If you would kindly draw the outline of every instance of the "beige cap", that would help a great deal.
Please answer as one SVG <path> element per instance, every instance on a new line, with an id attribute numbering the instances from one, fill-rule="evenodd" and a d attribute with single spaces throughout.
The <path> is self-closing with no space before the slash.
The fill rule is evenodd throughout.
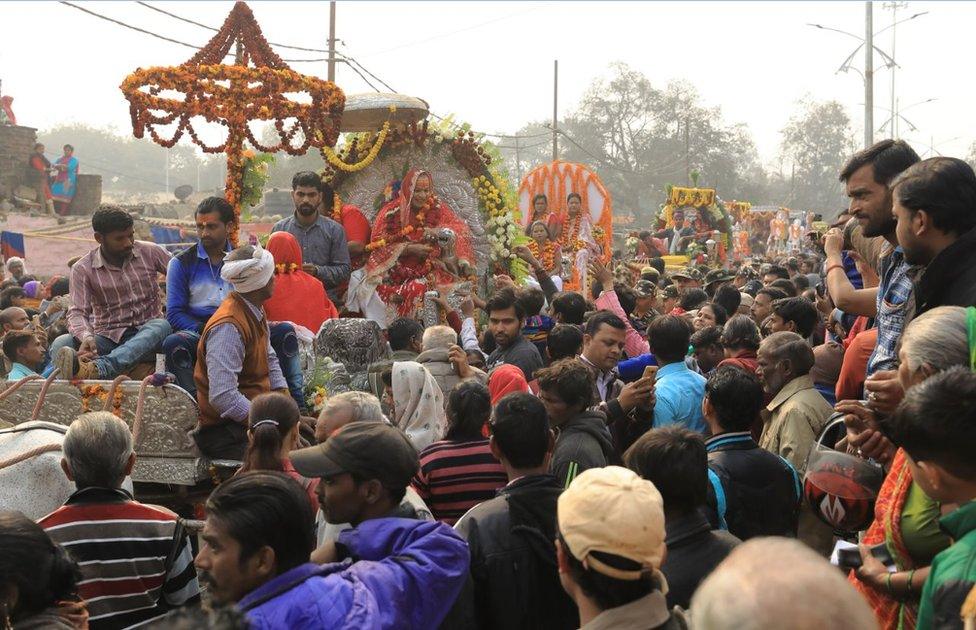
<path id="1" fill-rule="evenodd" d="M 558 499 L 558 527 L 562 538 L 571 554 L 587 568 L 616 579 L 636 580 L 648 573 L 657 573 L 665 552 L 665 522 L 662 497 L 653 484 L 625 468 L 614 466 L 586 470 L 574 479 Z M 600 552 L 628 559 L 641 565 L 642 570 L 626 571 L 613 567 L 592 556 L 591 552 Z"/>
<path id="2" fill-rule="evenodd" d="M 751 307 L 754 302 L 754 298 L 749 294 L 744 292 L 740 292 L 741 299 L 740 302 L 740 306 Z"/>

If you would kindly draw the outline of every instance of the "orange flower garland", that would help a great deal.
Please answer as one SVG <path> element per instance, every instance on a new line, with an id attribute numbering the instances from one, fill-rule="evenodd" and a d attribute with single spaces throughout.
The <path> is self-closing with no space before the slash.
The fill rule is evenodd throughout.
<path id="1" fill-rule="evenodd" d="M 276 273 L 282 274 L 293 273 L 299 269 L 299 265 L 296 263 L 280 263 L 275 265 L 275 269 Z"/>
<path id="2" fill-rule="evenodd" d="M 544 248 L 540 251 L 538 243 L 534 240 L 528 243 L 527 247 L 536 259 L 540 261 L 547 272 L 550 272 L 556 268 L 555 260 L 556 248 L 552 241 L 547 240 Z"/>
<path id="3" fill-rule="evenodd" d="M 428 199 L 424 206 L 414 217 L 419 225 L 423 226 L 428 210 L 432 208 L 438 201 L 432 194 Z M 369 252 L 386 246 L 388 242 L 386 239 L 378 239 L 371 242 L 365 246 L 365 250 Z M 395 238 L 395 243 L 399 241 L 415 231 L 414 225 L 408 224 L 402 228 Z M 395 211 L 399 212 L 399 208 Z"/>
<path id="4" fill-rule="evenodd" d="M 244 2 L 237 2 L 218 33 L 196 54 L 182 65 L 174 67 L 139 68 L 125 79 L 120 87 L 129 102 L 134 136 L 141 139 L 148 132 L 153 141 L 167 148 L 174 146 L 185 133 L 206 153 L 227 153 L 226 199 L 232 204 L 239 220 L 244 163 L 243 146 L 245 141 L 265 153 L 284 151 L 292 155 L 303 155 L 310 147 L 321 148 L 334 145 L 339 135 L 339 124 L 345 101 L 344 93 L 333 83 L 295 72 L 286 65 L 265 40 L 249 7 Z M 194 120 L 200 119 L 225 127 L 227 135 L 221 144 L 209 145 L 202 141 L 194 128 Z M 251 131 L 249 121 L 273 121 L 278 137 L 274 144 L 264 145 Z M 308 94 L 311 103 L 299 102 L 287 96 L 296 93 Z M 236 57 L 233 65 L 222 64 L 223 60 L 236 45 Z M 174 126 L 167 139 L 161 136 L 156 127 Z M 236 246 L 238 237 L 236 227 L 229 236 Z M 167 93 L 180 92 L 183 99 L 170 97 Z"/>

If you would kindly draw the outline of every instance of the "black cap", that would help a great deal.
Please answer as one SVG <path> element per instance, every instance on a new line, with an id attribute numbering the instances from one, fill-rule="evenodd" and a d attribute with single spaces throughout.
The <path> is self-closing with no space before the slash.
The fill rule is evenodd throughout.
<path id="1" fill-rule="evenodd" d="M 377 479 L 387 488 L 404 488 L 409 484 L 419 467 L 418 454 L 406 435 L 396 427 L 380 422 L 354 422 L 346 425 L 321 444 L 292 452 L 289 457 L 296 471 L 307 478 L 326 478 L 348 472 L 362 479 Z"/>

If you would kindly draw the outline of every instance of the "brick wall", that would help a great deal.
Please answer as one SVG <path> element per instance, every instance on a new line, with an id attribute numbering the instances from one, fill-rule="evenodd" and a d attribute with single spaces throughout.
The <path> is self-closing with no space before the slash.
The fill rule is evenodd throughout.
<path id="1" fill-rule="evenodd" d="M 36 142 L 36 129 L 21 126 L 0 125 L 0 198 L 8 198 L 15 187 L 24 182 L 24 175 L 30 155 Z"/>

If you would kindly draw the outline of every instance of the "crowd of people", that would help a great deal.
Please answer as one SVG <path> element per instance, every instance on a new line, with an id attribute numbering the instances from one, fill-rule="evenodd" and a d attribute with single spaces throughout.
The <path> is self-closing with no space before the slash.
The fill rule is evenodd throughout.
<path id="1" fill-rule="evenodd" d="M 964 628 L 976 615 L 976 260 L 976 173 L 956 158 L 921 159 L 904 141 L 885 140 L 856 154 L 838 171 L 851 203 L 826 233 L 793 250 L 762 255 L 762 244 L 732 268 L 670 268 L 652 253 L 672 250 L 671 243 L 648 245 L 636 259 L 590 257 L 583 291 L 562 291 L 548 240 L 568 219 L 549 215 L 540 198 L 526 229 L 534 244 L 516 251 L 531 271 L 530 283 L 496 273 L 487 296 L 473 291 L 456 306 L 436 295 L 439 325 L 425 325 L 419 317 L 423 283 L 459 285 L 467 254 L 449 239 L 429 241 L 406 228 L 431 216 L 461 231 L 425 172 L 412 170 L 372 227 L 357 207 L 332 205 L 333 191 L 311 172 L 293 178 L 295 214 L 276 225 L 266 246 L 229 244 L 235 221 L 232 206 L 217 196 L 202 201 L 195 212 L 200 243 L 171 259 L 159 246 L 134 240 L 131 217 L 120 208 L 102 207 L 91 219 L 98 247 L 71 265 L 70 276 L 41 283 L 26 275 L 23 260 L 8 260 L 0 323 L 11 379 L 59 370 L 62 378 L 103 379 L 150 370 L 159 352 L 179 385 L 196 397 L 201 415 L 193 437 L 203 456 L 241 462 L 240 470 L 210 493 L 198 542 L 173 511 L 139 502 L 123 485 L 136 460 L 130 430 L 111 413 L 86 413 L 69 425 L 61 468 L 77 489 L 64 506 L 35 523 L 18 513 L 0 512 L 0 621 L 13 628 L 236 627 L 265 628 L 853 628 Z M 334 394 L 314 418 L 303 394 L 299 344 L 332 318 L 375 315 L 389 348 L 368 370 L 368 390 Z"/>

